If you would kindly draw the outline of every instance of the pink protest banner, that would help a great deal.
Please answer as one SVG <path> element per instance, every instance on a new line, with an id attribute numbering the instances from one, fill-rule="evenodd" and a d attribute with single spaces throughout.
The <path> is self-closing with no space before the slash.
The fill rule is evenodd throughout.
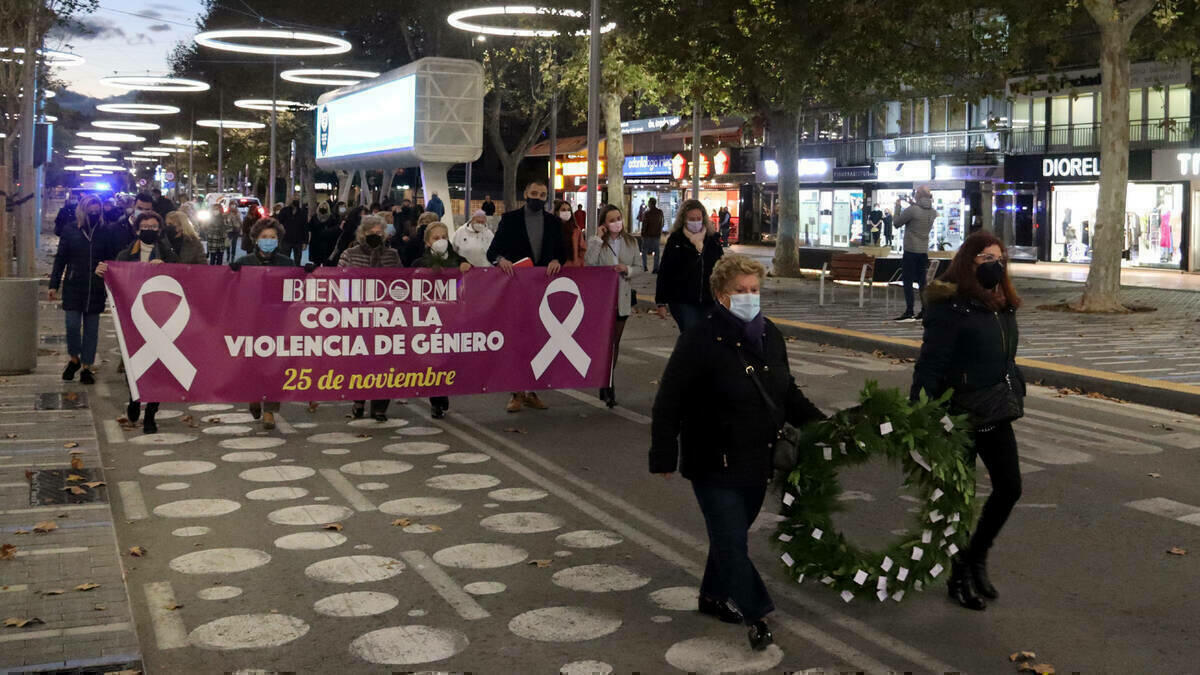
<path id="1" fill-rule="evenodd" d="M 618 280 L 614 269 L 574 267 L 549 278 L 544 268 L 519 269 L 512 278 L 497 269 L 458 270 L 322 268 L 307 274 L 300 268 L 244 267 L 235 272 L 224 266 L 110 263 L 104 280 L 110 294 L 131 394 L 144 401 L 250 402 L 259 400 L 302 401 L 399 398 L 607 386 L 610 375 Z"/>

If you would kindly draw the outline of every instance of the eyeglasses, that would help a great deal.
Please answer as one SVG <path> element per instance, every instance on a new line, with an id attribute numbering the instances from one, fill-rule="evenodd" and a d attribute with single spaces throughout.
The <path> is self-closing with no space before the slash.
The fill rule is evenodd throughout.
<path id="1" fill-rule="evenodd" d="M 974 257 L 979 263 L 989 263 L 998 261 L 1002 264 L 1007 264 L 1008 258 L 1004 256 L 996 256 L 992 254 L 979 254 Z"/>

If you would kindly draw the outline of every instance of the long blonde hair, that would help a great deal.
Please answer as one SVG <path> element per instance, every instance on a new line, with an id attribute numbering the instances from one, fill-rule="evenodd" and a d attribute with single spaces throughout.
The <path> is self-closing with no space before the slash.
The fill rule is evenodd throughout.
<path id="1" fill-rule="evenodd" d="M 193 240 L 199 240 L 198 235 L 191 221 L 185 212 L 180 210 L 176 210 L 168 213 L 165 220 L 165 226 L 174 226 L 177 231 L 185 238 Z"/>
<path id="2" fill-rule="evenodd" d="M 76 208 L 76 221 L 78 226 L 82 227 L 87 221 L 87 207 L 93 202 L 97 204 L 101 207 L 101 223 L 103 220 L 103 204 L 99 197 L 95 195 L 90 194 L 82 197 Z"/>
<path id="3" fill-rule="evenodd" d="M 692 199 L 687 199 L 677 211 L 674 222 L 671 229 L 671 233 L 684 229 L 687 220 L 686 215 L 689 211 L 697 209 L 701 211 L 706 230 L 706 235 L 715 233 L 715 228 L 708 215 L 707 209 L 700 200 Z"/>

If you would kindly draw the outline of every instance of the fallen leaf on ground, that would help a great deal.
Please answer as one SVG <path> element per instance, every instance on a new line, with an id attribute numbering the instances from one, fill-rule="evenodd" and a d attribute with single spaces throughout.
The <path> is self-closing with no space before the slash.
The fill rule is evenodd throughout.
<path id="1" fill-rule="evenodd" d="M 504 428 L 504 431 L 509 433 L 524 434 L 528 433 L 524 429 L 513 427 Z"/>
<path id="2" fill-rule="evenodd" d="M 89 488 L 94 489 L 100 486 L 106 485 L 105 481 L 93 481 L 82 484 Z"/>
<path id="3" fill-rule="evenodd" d="M 86 481 L 87 477 L 76 474 L 70 474 L 67 478 L 67 482 L 73 482 Z"/>
<path id="4" fill-rule="evenodd" d="M 1187 550 L 1177 546 L 1171 548 L 1166 551 L 1169 555 L 1182 556 L 1187 555 Z"/>
<path id="5" fill-rule="evenodd" d="M 536 560 L 532 560 L 527 563 L 528 565 L 535 566 L 539 568 L 545 568 L 551 566 L 553 561 L 549 559 L 540 559 Z"/>
<path id="6" fill-rule="evenodd" d="M 404 527 L 411 524 L 411 520 L 404 518 L 399 518 L 392 521 L 392 526 Z"/>
<path id="7" fill-rule="evenodd" d="M 94 589 L 100 587 L 100 584 L 95 583 L 91 582 L 86 582 L 88 583 L 81 584 L 75 587 L 74 590 L 79 591 L 89 591 Z"/>
<path id="8" fill-rule="evenodd" d="M 184 605 L 176 603 L 172 603 L 164 606 L 164 608 L 168 610 L 172 610 L 173 611 L 183 607 Z"/>
<path id="9" fill-rule="evenodd" d="M 1146 474 L 1150 477 L 1155 478 L 1160 478 L 1162 474 L 1158 473 L 1152 473 L 1154 472 Z"/>
<path id="10" fill-rule="evenodd" d="M 308 404 L 308 412 L 310 413 L 314 413 L 317 411 L 318 407 L 318 403 L 314 402 L 312 402 Z"/>
<path id="11" fill-rule="evenodd" d="M 78 399 L 78 394 L 75 392 L 68 392 L 63 395 L 62 398 L 69 401 L 74 401 Z"/>
<path id="12" fill-rule="evenodd" d="M 57 523 L 53 521 L 43 521 L 35 524 L 33 532 L 36 533 L 48 533 L 58 529 Z"/>
<path id="13" fill-rule="evenodd" d="M 9 544 L 0 545 L 0 560 L 8 560 L 14 558 L 17 550 L 16 546 Z"/>
<path id="14" fill-rule="evenodd" d="M 373 437 L 369 434 L 364 433 L 360 433 L 356 435 L 359 438 L 369 439 Z"/>
<path id="15" fill-rule="evenodd" d="M 5 437 L 8 439 L 14 439 L 18 438 L 18 434 L 14 433 L 7 433 Z"/>
<path id="16" fill-rule="evenodd" d="M 196 428 L 198 426 L 195 422 L 193 415 L 185 415 L 181 417 L 181 422 L 186 425 L 192 428 Z"/>
<path id="17" fill-rule="evenodd" d="M 79 446 L 78 442 L 71 441 L 64 444 L 63 448 L 75 448 Z"/>
<path id="18" fill-rule="evenodd" d="M 15 535 L 26 535 L 30 533 L 28 530 L 20 529 L 19 529 L 14 532 Z"/>
<path id="19" fill-rule="evenodd" d="M 343 525 L 340 523 L 331 523 L 323 526 L 323 530 L 341 531 L 344 529 Z"/>
<path id="20" fill-rule="evenodd" d="M 1020 651 L 1009 655 L 1010 662 L 1025 661 L 1036 659 L 1036 653 L 1031 651 Z"/>
<path id="21" fill-rule="evenodd" d="M 1108 396 L 1098 392 L 1091 392 L 1087 394 L 1087 398 L 1102 400 L 1119 403 L 1125 403 L 1125 401 L 1120 399 Z"/>
<path id="22" fill-rule="evenodd" d="M 31 625 L 45 624 L 45 622 L 40 619 L 35 617 L 27 618 L 20 618 L 14 617 L 12 618 L 7 618 L 4 622 L 4 627 L 12 627 L 21 628 Z"/>
<path id="23" fill-rule="evenodd" d="M 71 457 L 70 464 L 71 468 L 76 470 L 80 470 L 84 468 L 83 459 L 79 456 L 76 455 Z"/>
<path id="24" fill-rule="evenodd" d="M 65 590 L 61 589 L 52 589 L 48 590 L 42 591 L 42 595 L 47 596 L 53 596 L 65 594 Z"/>
<path id="25" fill-rule="evenodd" d="M 87 491 L 81 487 L 72 485 L 73 486 L 67 486 L 63 488 L 63 491 L 68 491 L 74 495 L 83 495 L 87 493 Z"/>
<path id="26" fill-rule="evenodd" d="M 143 557 L 147 554 L 147 550 L 140 546 L 134 546 L 129 549 L 130 555 L 134 557 Z"/>
<path id="27" fill-rule="evenodd" d="M 1030 672 L 1035 673 L 1038 675 L 1054 675 L 1056 672 L 1053 666 L 1049 664 L 1040 664 L 1032 665 L 1028 663 L 1024 663 L 1017 669 L 1021 672 Z"/>

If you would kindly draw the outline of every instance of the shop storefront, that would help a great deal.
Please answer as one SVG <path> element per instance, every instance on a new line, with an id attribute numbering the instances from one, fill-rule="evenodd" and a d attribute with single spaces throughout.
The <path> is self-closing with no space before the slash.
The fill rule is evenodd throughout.
<path id="1" fill-rule="evenodd" d="M 701 180 L 699 200 L 705 207 L 714 226 L 719 223 L 719 213 L 721 208 L 727 209 L 731 217 L 729 241 L 734 244 L 740 240 L 741 206 L 741 184 L 732 172 L 737 168 L 732 161 L 732 152 L 728 149 L 700 152 L 699 176 Z M 681 193 L 685 191 L 690 193 L 692 165 L 690 153 L 678 153 L 671 158 L 671 177 L 676 181 L 675 185 Z"/>
<path id="2" fill-rule="evenodd" d="M 1168 218 L 1166 229 L 1162 225 L 1163 208 L 1159 213 L 1159 229 L 1156 237 L 1150 231 L 1148 239 L 1158 241 L 1157 252 L 1146 246 L 1152 258 L 1156 252 L 1159 258 L 1170 255 L 1179 261 L 1179 268 L 1193 273 L 1200 272 L 1200 226 L 1199 219 L 1189 216 L 1200 210 L 1200 149 L 1165 149 L 1152 151 L 1151 177 L 1155 182 L 1172 183 L 1178 192 L 1178 205 L 1174 212 L 1180 214 L 1178 220 L 1173 215 Z M 1183 217 L 1186 210 L 1188 217 Z"/>
<path id="3" fill-rule="evenodd" d="M 651 198 L 656 199 L 657 207 L 663 211 L 664 221 L 668 228 L 673 220 L 679 204 L 679 192 L 671 186 L 671 165 L 672 155 L 632 155 L 625 158 L 623 172 L 633 216 L 629 220 L 630 232 L 636 235 L 641 233 L 641 215 L 648 206 Z"/>
<path id="4" fill-rule="evenodd" d="M 1040 260 L 1087 264 L 1092 259 L 1099 194 L 1100 160 L 1098 153 L 1065 155 L 1009 156 L 1006 161 L 1007 190 L 1028 192 L 1031 185 L 1036 197 L 1034 226 Z M 1124 266 L 1183 270 L 1189 258 L 1187 248 L 1194 238 L 1190 232 L 1190 177 L 1183 175 L 1175 155 L 1188 151 L 1154 151 L 1159 156 L 1157 172 L 1152 170 L 1151 152 L 1132 151 L 1130 157 L 1122 242 Z"/>

